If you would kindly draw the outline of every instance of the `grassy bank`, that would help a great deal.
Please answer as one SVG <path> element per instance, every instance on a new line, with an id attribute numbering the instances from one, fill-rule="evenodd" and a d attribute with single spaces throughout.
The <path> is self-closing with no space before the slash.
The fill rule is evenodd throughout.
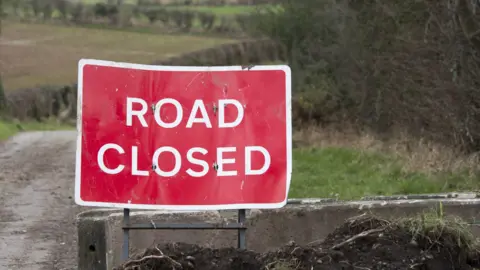
<path id="1" fill-rule="evenodd" d="M 476 154 L 466 155 L 455 149 L 410 137 L 400 131 L 396 132 L 390 136 L 388 140 L 377 138 L 374 133 L 357 131 L 344 125 L 341 131 L 331 128 L 318 128 L 314 127 L 301 130 L 294 133 L 294 143 L 298 148 L 294 150 L 293 174 L 291 188 L 290 197 L 324 197 L 346 199 L 356 199 L 369 195 L 392 195 L 430 193 L 461 191 L 476 192 L 480 187 L 480 156 Z"/>
<path id="2" fill-rule="evenodd" d="M 0 141 L 4 141 L 13 136 L 19 132 L 26 131 L 30 131 L 53 130 L 63 130 L 74 129 L 75 127 L 71 125 L 60 124 L 53 120 L 48 121 L 44 122 L 37 122 L 33 121 L 29 122 L 24 122 L 12 121 L 0 120 Z"/>
<path id="3" fill-rule="evenodd" d="M 405 169 L 405 163 L 401 158 L 379 153 L 363 151 L 355 149 L 338 147 L 329 147 L 325 148 L 307 148 L 294 150 L 293 174 L 290 194 L 291 198 L 312 197 L 317 197 L 347 199 L 357 199 L 367 195 L 383 195 L 433 193 L 456 191 L 470 191 L 479 189 L 480 182 L 466 171 L 429 173 L 420 171 L 410 171 Z"/>

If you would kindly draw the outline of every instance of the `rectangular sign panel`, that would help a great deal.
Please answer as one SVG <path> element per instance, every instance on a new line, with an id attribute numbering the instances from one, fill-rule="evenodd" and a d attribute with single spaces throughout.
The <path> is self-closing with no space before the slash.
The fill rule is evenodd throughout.
<path id="1" fill-rule="evenodd" d="M 195 210 L 279 208 L 286 204 L 291 177 L 292 166 L 291 133 L 291 73 L 288 66 L 280 65 L 250 67 L 245 69 L 240 66 L 216 67 L 176 67 L 143 65 L 84 59 L 79 62 L 78 89 L 78 135 L 77 146 L 75 200 L 77 204 L 87 206 L 131 208 L 136 209 Z"/>

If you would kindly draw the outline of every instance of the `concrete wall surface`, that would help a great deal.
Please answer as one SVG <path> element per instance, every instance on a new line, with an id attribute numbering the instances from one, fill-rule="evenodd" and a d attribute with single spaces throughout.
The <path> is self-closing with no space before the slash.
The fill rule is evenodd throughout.
<path id="1" fill-rule="evenodd" d="M 247 248 L 260 252 L 279 247 L 292 240 L 299 244 L 307 244 L 324 238 L 347 219 L 365 213 L 371 213 L 383 218 L 397 218 L 415 215 L 443 204 L 444 213 L 448 215 L 454 215 L 472 223 L 480 219 L 480 198 L 465 196 L 462 198 L 438 199 L 423 199 L 379 200 L 344 202 L 338 202 L 315 200 L 300 200 L 281 209 L 269 210 L 253 210 L 247 211 L 247 225 L 246 240 Z M 113 210 L 100 209 L 79 213 L 77 222 L 79 241 L 79 270 L 98 270 L 111 269 L 121 263 L 121 253 L 123 244 L 122 231 L 123 214 L 122 210 Z M 131 253 L 157 244 L 169 242 L 183 242 L 212 247 L 219 247 L 236 246 L 237 236 L 237 230 L 130 230 L 130 241 Z M 197 223 L 204 222 L 215 223 L 236 222 L 236 213 L 231 211 L 187 212 L 155 211 L 136 211 L 132 210 L 130 216 L 130 224 L 147 223 Z M 472 231 L 475 235 L 480 237 L 480 228 L 472 225 Z"/>

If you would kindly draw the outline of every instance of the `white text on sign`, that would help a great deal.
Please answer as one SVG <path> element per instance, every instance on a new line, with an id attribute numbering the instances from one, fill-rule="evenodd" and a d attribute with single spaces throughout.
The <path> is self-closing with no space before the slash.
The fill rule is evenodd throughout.
<path id="1" fill-rule="evenodd" d="M 183 106 L 175 99 L 167 98 L 161 100 L 156 103 L 154 111 L 154 117 L 157 124 L 163 128 L 175 128 L 181 124 L 183 117 Z M 271 157 L 267 149 L 261 146 L 244 146 L 245 156 L 245 175 L 261 175 L 268 171 L 271 164 Z M 238 100 L 230 99 L 220 99 L 218 107 L 218 128 L 233 128 L 239 125 L 243 119 L 244 113 L 244 109 L 242 105 Z M 175 167 L 169 171 L 165 171 L 159 166 L 154 166 L 154 171 L 158 176 L 165 177 L 172 177 L 179 173 L 182 167 L 182 155 L 176 148 L 169 146 L 163 146 L 156 149 L 152 157 L 152 164 L 157 164 L 161 154 L 168 152 L 175 160 Z M 127 126 L 132 126 L 134 115 L 142 126 L 149 128 L 144 116 L 148 113 L 149 107 L 146 101 L 140 98 L 132 98 L 127 98 L 126 123 Z M 237 176 L 239 171 L 233 170 L 228 171 L 224 169 L 224 164 L 233 164 L 237 161 L 233 158 L 228 158 L 228 153 L 236 153 L 237 147 L 218 147 L 216 150 L 216 167 L 217 176 Z M 187 174 L 193 177 L 203 177 L 208 174 L 209 170 L 212 166 L 205 161 L 194 157 L 195 152 L 206 156 L 208 150 L 201 147 L 192 147 L 185 153 L 187 161 L 192 164 L 201 166 L 202 170 L 196 171 L 190 168 L 186 169 Z M 206 128 L 212 128 L 212 122 L 208 116 L 206 106 L 202 100 L 197 99 L 194 103 L 186 124 L 186 128 L 190 128 L 195 124 L 204 124 Z M 100 168 L 105 174 L 118 174 L 124 171 L 125 165 L 119 165 L 115 168 L 110 168 L 105 164 L 104 157 L 107 150 L 115 150 L 119 155 L 126 154 L 126 150 L 119 145 L 114 143 L 107 143 L 100 148 L 97 155 L 97 161 Z M 151 171 L 145 170 L 140 170 L 138 162 L 138 146 L 132 146 L 130 150 L 131 162 L 131 174 L 135 176 L 149 176 Z M 176 110 L 176 117 L 173 121 L 168 123 L 161 119 L 160 108 L 166 104 L 170 104 L 174 106 Z M 234 106 L 237 110 L 237 118 L 232 122 L 225 122 L 225 109 L 227 105 Z M 264 158 L 264 164 L 259 168 L 252 168 L 252 152 L 258 152 L 262 154 Z M 138 110 L 132 109 L 135 103 L 140 105 Z M 201 116 L 197 117 L 200 112 Z"/>
<path id="2" fill-rule="evenodd" d="M 154 117 L 157 124 L 163 128 L 174 128 L 181 124 L 183 117 L 183 107 L 177 100 L 169 98 L 160 100 L 156 103 L 154 111 Z M 218 125 L 219 128 L 232 128 L 238 126 L 242 121 L 244 114 L 243 107 L 239 101 L 232 99 L 219 99 L 218 114 L 219 118 Z M 133 122 L 133 116 L 137 117 L 143 127 L 149 127 L 144 117 L 150 107 L 145 100 L 138 98 L 127 98 L 127 117 L 126 122 L 127 126 L 132 126 Z M 187 128 L 192 128 L 194 123 L 204 123 L 207 128 L 212 128 L 212 124 L 208 116 L 206 107 L 203 101 L 197 98 L 194 103 L 186 125 Z M 167 104 L 170 104 L 174 106 L 176 110 L 176 117 L 174 121 L 167 123 L 162 120 L 160 115 L 161 107 Z M 234 105 L 238 112 L 236 120 L 230 123 L 225 123 L 225 107 L 228 105 Z M 139 104 L 142 108 L 139 110 L 133 110 L 133 104 L 135 103 Z M 202 117 L 197 118 L 198 111 Z"/>

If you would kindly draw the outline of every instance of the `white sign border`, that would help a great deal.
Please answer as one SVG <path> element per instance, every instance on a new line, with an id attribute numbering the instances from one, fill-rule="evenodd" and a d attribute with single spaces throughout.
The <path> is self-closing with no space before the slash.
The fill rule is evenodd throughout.
<path id="1" fill-rule="evenodd" d="M 112 67 L 134 69 L 157 71 L 200 71 L 204 72 L 213 71 L 239 71 L 246 70 L 241 66 L 166 66 L 137 64 L 90 59 L 81 59 L 78 64 L 77 115 L 77 131 L 75 177 L 75 203 L 81 206 L 97 207 L 120 208 L 152 210 L 168 210 L 191 211 L 214 210 L 260 209 L 272 209 L 281 208 L 287 204 L 289 189 L 291 181 L 292 169 L 292 115 L 291 72 L 289 65 L 266 65 L 248 66 L 249 70 L 280 70 L 285 72 L 286 82 L 286 140 L 287 154 L 286 191 L 285 198 L 282 202 L 276 203 L 252 204 L 247 204 L 205 205 L 163 205 L 116 203 L 86 201 L 82 200 L 80 195 L 81 173 L 82 123 L 83 82 L 83 69 L 85 65 L 91 65 Z"/>

